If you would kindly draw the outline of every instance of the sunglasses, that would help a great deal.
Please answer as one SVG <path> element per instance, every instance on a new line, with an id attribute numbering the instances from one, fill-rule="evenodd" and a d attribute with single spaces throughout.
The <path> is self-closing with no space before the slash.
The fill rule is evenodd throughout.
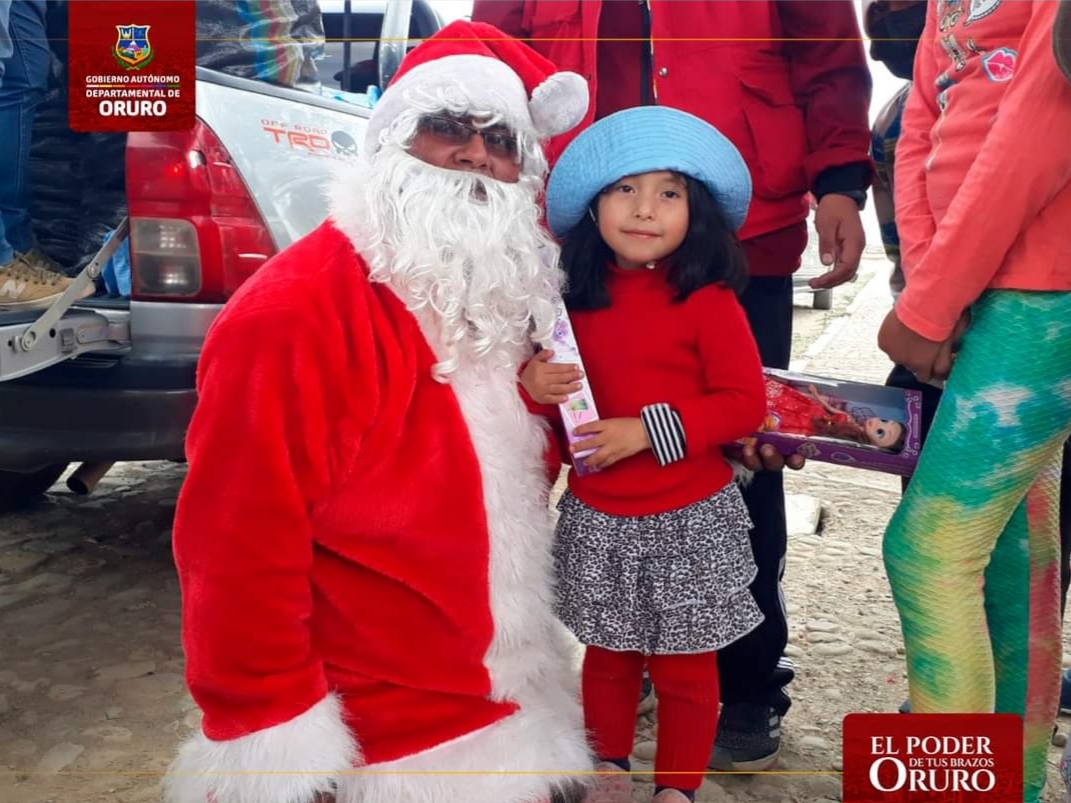
<path id="1" fill-rule="evenodd" d="M 496 126 L 480 129 L 455 118 L 438 115 L 427 115 L 420 118 L 418 125 L 418 131 L 429 136 L 444 145 L 461 146 L 467 145 L 473 136 L 480 136 L 487 151 L 492 156 L 502 158 L 516 159 L 518 152 L 518 144 L 516 136 L 508 128 Z"/>

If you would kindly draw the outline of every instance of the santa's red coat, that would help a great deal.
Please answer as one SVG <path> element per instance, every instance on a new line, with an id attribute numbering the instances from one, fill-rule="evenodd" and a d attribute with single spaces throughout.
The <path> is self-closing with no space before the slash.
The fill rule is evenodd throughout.
<path id="1" fill-rule="evenodd" d="M 300 803 L 336 783 L 339 803 L 498 803 L 539 800 L 554 782 L 590 767 L 566 639 L 551 613 L 551 531 L 542 458 L 546 435 L 518 397 L 515 373 L 465 363 L 446 385 L 432 378 L 436 355 L 418 320 L 386 285 L 369 282 L 365 265 L 345 234 L 329 222 L 276 257 L 242 288 L 214 325 L 205 345 L 198 380 L 200 400 L 188 437 L 189 472 L 178 505 L 173 540 L 183 594 L 183 632 L 190 692 L 204 711 L 203 732 L 184 744 L 167 782 L 173 803 L 203 803 L 210 792 L 222 803 Z"/>

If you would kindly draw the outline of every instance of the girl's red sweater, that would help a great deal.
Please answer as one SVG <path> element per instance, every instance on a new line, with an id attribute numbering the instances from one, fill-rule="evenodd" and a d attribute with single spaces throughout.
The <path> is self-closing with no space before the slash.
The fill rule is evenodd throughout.
<path id="1" fill-rule="evenodd" d="M 595 311 L 570 311 L 570 315 L 600 419 L 638 416 L 645 405 L 662 402 L 670 404 L 681 416 L 686 440 L 686 458 L 661 468 L 649 449 L 604 470 L 581 477 L 571 471 L 569 489 L 588 506 L 613 515 L 630 516 L 647 515 L 678 509 L 712 495 L 732 480 L 733 473 L 720 448 L 759 429 L 766 412 L 764 379 L 758 350 L 742 308 L 731 289 L 711 285 L 694 292 L 684 302 L 674 302 L 675 289 L 667 281 L 665 268 L 626 270 L 611 266 L 606 281 L 612 305 Z"/>

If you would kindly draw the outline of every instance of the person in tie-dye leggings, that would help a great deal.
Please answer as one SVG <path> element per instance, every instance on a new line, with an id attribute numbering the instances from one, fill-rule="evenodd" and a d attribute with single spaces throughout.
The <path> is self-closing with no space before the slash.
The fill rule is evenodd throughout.
<path id="1" fill-rule="evenodd" d="M 1057 4 L 1036 0 L 969 4 L 930 0 L 897 150 L 896 209 L 906 286 L 880 330 L 879 344 L 889 356 L 922 379 L 949 378 L 914 477 L 885 535 L 885 564 L 902 623 L 913 712 L 1013 712 L 1024 717 L 1024 802 L 1037 801 L 1045 779 L 1046 755 L 1059 688 L 1060 647 L 1058 507 L 1061 448 L 1071 431 L 1071 244 L 1065 232 L 1071 213 L 1071 90 L 1055 64 L 1050 37 Z"/>

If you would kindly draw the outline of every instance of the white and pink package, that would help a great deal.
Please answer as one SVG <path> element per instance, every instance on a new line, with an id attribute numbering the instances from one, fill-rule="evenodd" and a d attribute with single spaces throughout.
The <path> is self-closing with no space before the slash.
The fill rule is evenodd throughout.
<path id="1" fill-rule="evenodd" d="M 550 362 L 576 364 L 582 372 L 581 389 L 570 395 L 566 401 L 558 405 L 562 418 L 567 439 L 570 446 L 585 439 L 574 435 L 575 428 L 583 424 L 598 420 L 598 415 L 594 399 L 586 377 L 583 363 L 571 324 L 563 303 L 559 302 L 549 348 L 555 353 Z M 572 455 L 573 469 L 581 476 L 598 471 L 584 465 L 583 460 L 594 452 L 593 448 Z"/>

